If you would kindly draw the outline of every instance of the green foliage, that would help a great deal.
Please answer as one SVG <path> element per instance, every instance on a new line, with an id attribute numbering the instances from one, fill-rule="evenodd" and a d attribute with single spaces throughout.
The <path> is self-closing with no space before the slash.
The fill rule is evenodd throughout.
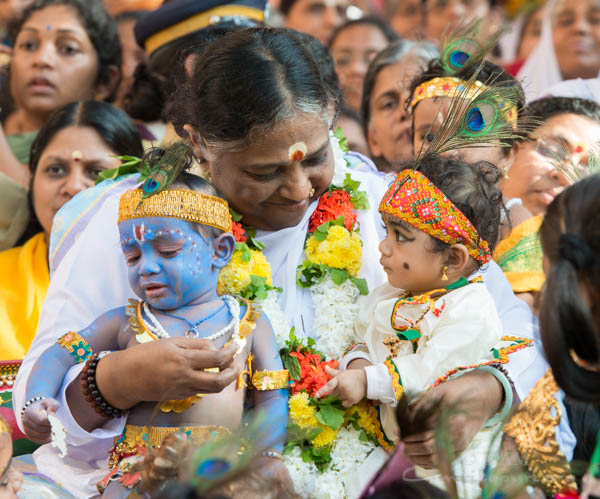
<path id="1" fill-rule="evenodd" d="M 120 166 L 116 168 L 104 170 L 100 172 L 96 181 L 96 185 L 105 180 L 109 179 L 114 180 L 120 177 L 130 174 L 140 173 L 140 183 L 147 179 L 149 172 L 149 166 L 147 162 L 143 162 L 142 159 L 134 156 L 124 155 L 122 156 L 110 156 L 118 159 L 122 162 Z"/>
<path id="2" fill-rule="evenodd" d="M 337 127 L 334 131 L 333 134 L 338 140 L 341 151 L 345 154 L 349 152 L 349 148 L 347 143 L 347 139 L 345 136 L 341 127 Z"/>
<path id="3" fill-rule="evenodd" d="M 314 237 L 316 241 L 320 242 L 324 241 L 327 237 L 328 232 L 330 227 L 336 225 L 344 227 L 344 220 L 345 220 L 343 216 L 338 216 L 335 220 L 331 220 L 325 223 L 320 225 L 313 233 L 313 237 Z"/>
<path id="4" fill-rule="evenodd" d="M 336 431 L 340 429 L 344 422 L 345 418 L 345 413 L 346 411 L 339 399 L 331 396 L 327 396 L 321 399 L 311 398 L 310 404 L 317 407 L 316 419 L 322 424 L 331 428 Z"/>
<path id="5" fill-rule="evenodd" d="M 364 191 L 359 190 L 360 182 L 352 179 L 350 174 L 348 172 L 344 181 L 343 189 L 350 195 L 351 201 L 353 205 L 355 210 L 365 210 L 369 209 L 369 205 L 367 193 Z"/>
<path id="6" fill-rule="evenodd" d="M 326 272 L 329 267 L 326 265 L 318 264 L 314 263 L 309 260 L 305 260 L 298 268 L 297 273 L 297 284 L 303 288 L 309 288 L 322 280 L 325 276 Z"/>

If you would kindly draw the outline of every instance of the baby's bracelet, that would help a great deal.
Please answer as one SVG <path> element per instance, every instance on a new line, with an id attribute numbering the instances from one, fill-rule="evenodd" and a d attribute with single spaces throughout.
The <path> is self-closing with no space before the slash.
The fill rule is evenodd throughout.
<path id="1" fill-rule="evenodd" d="M 504 403 L 502 409 L 488 420 L 485 424 L 486 429 L 487 428 L 491 427 L 504 420 L 511 410 L 513 402 L 513 389 L 512 384 L 507 372 L 499 365 L 487 365 L 478 367 L 479 370 L 482 370 L 487 372 L 494 376 L 502 386 Z"/>
<path id="2" fill-rule="evenodd" d="M 96 371 L 100 358 L 111 352 L 94 353 L 87 361 L 82 371 L 81 387 L 85 398 L 98 414 L 110 419 L 123 416 L 127 412 L 113 406 L 106 401 L 98 389 L 96 381 Z"/>
<path id="3" fill-rule="evenodd" d="M 27 401 L 24 405 L 21 411 L 21 417 L 23 417 L 25 412 L 29 406 L 33 404 L 46 398 L 47 397 L 40 396 L 36 396 Z"/>

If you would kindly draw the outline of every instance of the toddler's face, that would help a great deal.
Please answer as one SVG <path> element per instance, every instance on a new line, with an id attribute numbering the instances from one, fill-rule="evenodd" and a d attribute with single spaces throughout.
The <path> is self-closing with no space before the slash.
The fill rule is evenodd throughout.
<path id="1" fill-rule="evenodd" d="M 216 280 L 218 276 L 218 269 L 214 269 L 212 264 L 215 257 L 212 241 L 206 241 L 187 221 L 161 217 L 150 217 L 123 221 L 119 225 L 122 249 L 129 269 L 128 278 L 133 291 L 141 298 L 157 309 L 168 310 L 191 304 L 199 300 L 212 299 L 212 295 L 216 293 Z"/>
<path id="2" fill-rule="evenodd" d="M 381 254 L 380 262 L 388 276 L 388 281 L 391 286 L 416 293 L 421 293 L 446 286 L 441 280 L 442 268 L 444 263 L 443 254 L 430 251 L 432 243 L 428 234 L 411 226 L 384 215 L 384 220 L 386 231 L 386 236 L 379 246 Z"/>

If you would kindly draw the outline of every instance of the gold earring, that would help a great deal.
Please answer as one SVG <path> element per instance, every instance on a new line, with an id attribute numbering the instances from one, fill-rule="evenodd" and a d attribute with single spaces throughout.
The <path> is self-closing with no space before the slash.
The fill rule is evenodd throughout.
<path id="1" fill-rule="evenodd" d="M 442 270 L 442 273 L 441 280 L 446 281 L 448 280 L 448 275 L 447 277 L 446 271 L 448 270 L 448 266 L 444 266 Z"/>

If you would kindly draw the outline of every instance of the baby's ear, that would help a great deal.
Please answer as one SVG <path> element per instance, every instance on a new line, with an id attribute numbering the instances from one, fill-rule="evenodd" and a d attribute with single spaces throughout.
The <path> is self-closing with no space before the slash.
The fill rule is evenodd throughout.
<path id="1" fill-rule="evenodd" d="M 230 233 L 223 233 L 213 240 L 213 246 L 214 254 L 212 264 L 215 267 L 221 269 L 229 263 L 235 248 L 235 241 L 234 236 Z"/>
<path id="2" fill-rule="evenodd" d="M 450 271 L 459 274 L 463 274 L 471 262 L 471 258 L 467 249 L 465 245 L 458 243 L 460 244 L 454 244 L 449 248 L 448 253 L 447 263 Z"/>

